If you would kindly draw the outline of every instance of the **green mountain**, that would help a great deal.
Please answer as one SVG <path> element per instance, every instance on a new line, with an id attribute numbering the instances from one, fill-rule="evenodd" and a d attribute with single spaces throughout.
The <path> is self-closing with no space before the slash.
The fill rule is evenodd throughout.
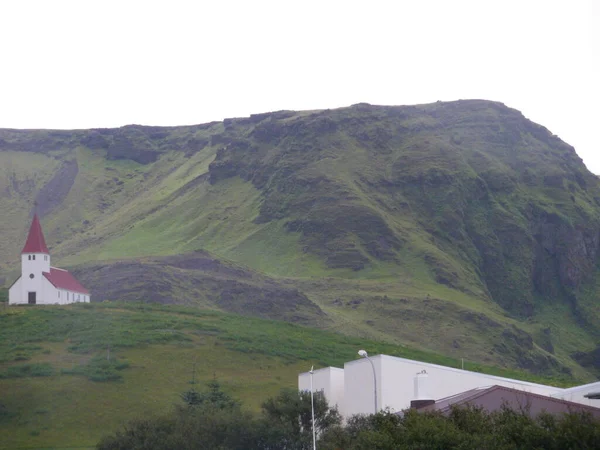
<path id="1" fill-rule="evenodd" d="M 91 289 L 94 300 L 110 299 L 185 304 L 267 318 L 282 319 L 361 337 L 408 345 L 504 367 L 517 367 L 548 375 L 567 374 L 584 380 L 598 376 L 597 349 L 600 344 L 598 249 L 600 245 L 600 185 L 597 177 L 587 170 L 573 148 L 517 111 L 496 102 L 474 100 L 414 106 L 387 107 L 364 104 L 333 110 L 296 112 L 282 111 L 195 126 L 169 127 L 126 126 L 122 128 L 68 131 L 0 130 L 0 208 L 4 211 L 0 227 L 0 270 L 8 286 L 17 275 L 18 258 L 35 200 L 56 265 L 71 267 Z"/>

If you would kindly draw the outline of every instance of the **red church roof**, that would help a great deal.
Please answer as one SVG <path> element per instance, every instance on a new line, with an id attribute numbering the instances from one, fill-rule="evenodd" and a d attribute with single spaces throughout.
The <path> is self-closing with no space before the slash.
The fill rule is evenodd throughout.
<path id="1" fill-rule="evenodd" d="M 21 254 L 28 253 L 42 253 L 49 254 L 48 248 L 47 248 L 42 230 L 37 214 L 34 214 L 27 239 L 24 247 Z"/>
<path id="2" fill-rule="evenodd" d="M 89 291 L 82 286 L 75 278 L 71 273 L 65 270 L 61 269 L 54 268 L 50 268 L 50 273 L 44 272 L 43 275 L 52 285 L 58 289 L 62 289 L 74 292 L 88 295 Z"/>

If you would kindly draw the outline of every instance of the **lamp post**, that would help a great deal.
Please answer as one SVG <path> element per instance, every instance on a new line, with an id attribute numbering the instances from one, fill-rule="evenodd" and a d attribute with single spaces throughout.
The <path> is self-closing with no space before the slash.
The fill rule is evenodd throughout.
<path id="1" fill-rule="evenodd" d="M 369 358 L 368 353 L 364 350 L 359 350 L 358 353 L 360 356 L 366 358 L 370 363 L 372 367 L 373 373 L 374 395 L 374 401 L 375 415 L 378 411 L 377 400 L 377 391 L 376 374 L 375 367 L 373 361 Z"/>
<path id="2" fill-rule="evenodd" d="M 315 428 L 314 407 L 313 386 L 313 372 L 314 366 L 311 366 L 310 375 L 310 381 L 311 401 L 311 405 L 312 423 L 313 445 L 313 450 L 316 450 L 316 433 Z"/>

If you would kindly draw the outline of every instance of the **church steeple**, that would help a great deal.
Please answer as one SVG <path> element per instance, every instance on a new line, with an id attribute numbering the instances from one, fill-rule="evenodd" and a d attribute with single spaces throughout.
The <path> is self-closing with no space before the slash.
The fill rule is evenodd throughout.
<path id="1" fill-rule="evenodd" d="M 35 213 L 32 221 L 27 239 L 24 247 L 21 254 L 28 254 L 36 253 L 49 254 L 49 251 L 46 245 L 45 240 L 40 223 L 38 218 L 37 213 Z"/>

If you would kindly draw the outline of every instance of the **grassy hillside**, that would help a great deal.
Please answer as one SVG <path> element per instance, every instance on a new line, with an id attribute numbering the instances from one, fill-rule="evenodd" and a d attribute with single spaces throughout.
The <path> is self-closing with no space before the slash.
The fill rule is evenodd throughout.
<path id="1" fill-rule="evenodd" d="M 55 264 L 74 267 L 96 297 L 175 303 L 300 322 L 352 335 L 417 346 L 504 367 L 518 367 L 545 374 L 567 373 L 592 380 L 596 369 L 585 362 L 600 345 L 597 265 L 600 230 L 600 189 L 597 177 L 588 172 L 572 147 L 512 109 L 498 103 L 474 100 L 405 107 L 383 107 L 361 104 L 334 110 L 301 112 L 283 111 L 195 126 L 169 128 L 129 126 L 118 129 L 68 131 L 0 130 L 0 208 L 6 212 L 0 222 L 0 265 L 8 284 L 14 279 L 32 205 L 36 199 Z M 226 274 L 201 266 L 180 267 L 173 257 L 187 258 L 200 250 Z"/>
<path id="2" fill-rule="evenodd" d="M 216 377 L 226 391 L 253 409 L 258 409 L 262 401 L 278 392 L 281 387 L 296 387 L 298 373 L 314 367 L 340 365 L 356 357 L 357 348 L 366 348 L 373 354 L 384 353 L 456 367 L 460 367 L 459 360 L 406 347 L 349 337 L 278 321 L 269 321 L 187 307 L 124 303 L 81 304 L 66 307 L 6 308 L 0 314 L 0 448 L 92 447 L 101 435 L 114 430 L 131 418 L 161 414 L 178 402 L 180 393 L 194 387 L 201 390 L 203 383 Z M 466 369 L 560 385 L 565 381 L 488 367 L 466 360 Z M 192 378 L 199 385 L 191 386 Z"/>

